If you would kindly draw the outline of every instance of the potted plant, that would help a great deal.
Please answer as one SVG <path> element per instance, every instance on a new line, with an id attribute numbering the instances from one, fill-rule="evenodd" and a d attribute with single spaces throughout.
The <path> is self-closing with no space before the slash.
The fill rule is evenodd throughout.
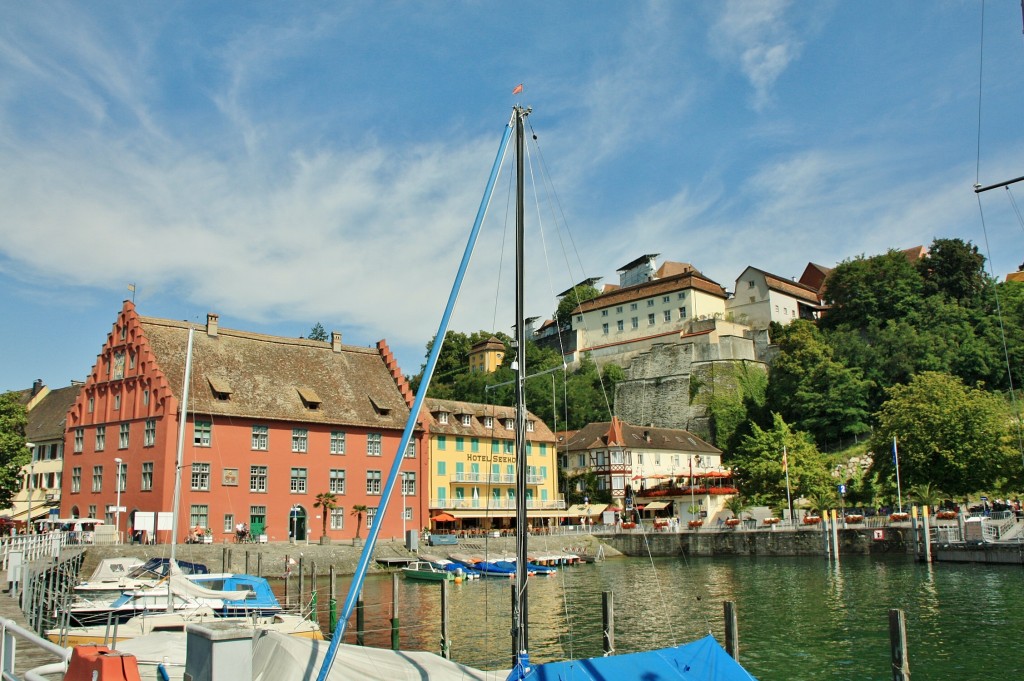
<path id="1" fill-rule="evenodd" d="M 357 520 L 356 533 L 353 541 L 353 545 L 357 545 L 361 544 L 361 527 L 363 515 L 367 512 L 368 508 L 366 505 L 358 504 L 352 507 L 351 515 L 355 516 Z"/>
<path id="2" fill-rule="evenodd" d="M 321 520 L 322 518 L 322 531 L 319 543 L 323 545 L 330 543 L 330 538 L 327 534 L 327 528 L 330 511 L 338 507 L 337 503 L 336 496 L 333 492 L 325 492 L 317 495 L 314 507 L 322 509 Z"/>
<path id="3" fill-rule="evenodd" d="M 725 524 L 729 527 L 735 528 L 741 524 L 741 514 L 749 507 L 746 501 L 741 495 L 737 494 L 728 499 L 724 504 L 725 508 L 731 512 L 733 517 L 726 520 Z"/>

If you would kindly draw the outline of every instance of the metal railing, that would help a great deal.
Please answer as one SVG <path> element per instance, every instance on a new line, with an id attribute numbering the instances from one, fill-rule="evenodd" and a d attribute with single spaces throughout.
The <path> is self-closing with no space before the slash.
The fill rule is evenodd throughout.
<path id="1" fill-rule="evenodd" d="M 446 498 L 442 499 L 436 498 L 430 500 L 430 509 L 449 510 L 469 509 L 492 510 L 515 510 L 517 506 L 515 499 L 496 499 L 492 497 L 482 498 Z M 526 508 L 536 510 L 550 510 L 557 511 L 566 509 L 566 504 L 564 500 L 535 500 L 527 500 Z"/>
<path id="2" fill-rule="evenodd" d="M 476 472 L 457 472 L 450 475 L 450 481 L 457 483 L 496 484 L 506 484 L 510 485 L 515 483 L 515 474 L 496 474 Z M 543 476 L 534 474 L 527 474 L 527 484 L 534 485 L 542 484 L 547 478 Z"/>
<path id="3" fill-rule="evenodd" d="M 62 674 L 67 670 L 68 662 L 72 653 L 71 649 L 61 647 L 22 627 L 12 619 L 2 618 L 0 622 L 0 670 L 4 681 L 18 681 L 19 677 L 15 673 L 15 666 L 17 646 L 17 639 L 21 639 L 25 642 L 56 658 L 57 662 L 40 666 L 26 671 L 22 677 L 27 681 L 46 681 L 47 675 Z"/>

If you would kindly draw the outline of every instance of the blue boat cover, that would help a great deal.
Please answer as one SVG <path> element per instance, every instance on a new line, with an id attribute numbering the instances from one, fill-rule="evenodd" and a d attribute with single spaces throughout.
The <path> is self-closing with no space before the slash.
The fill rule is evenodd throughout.
<path id="1" fill-rule="evenodd" d="M 741 667 L 718 643 L 713 636 L 709 635 L 701 639 L 681 646 L 635 653 L 570 661 L 553 662 L 533 666 L 523 678 L 532 681 L 619 681 L 631 679 L 650 681 L 676 680 L 693 681 L 757 681 L 754 677 Z"/>

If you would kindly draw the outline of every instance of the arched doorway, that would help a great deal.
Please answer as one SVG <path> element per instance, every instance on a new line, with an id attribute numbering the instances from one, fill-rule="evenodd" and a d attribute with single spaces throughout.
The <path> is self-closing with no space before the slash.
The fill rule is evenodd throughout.
<path id="1" fill-rule="evenodd" d="M 81 517 L 79 507 L 75 505 L 71 507 L 71 517 L 73 518 L 77 518 Z"/>
<path id="2" fill-rule="evenodd" d="M 289 537 L 297 541 L 305 541 L 307 536 L 307 512 L 302 506 L 296 504 L 290 508 L 288 521 Z"/>

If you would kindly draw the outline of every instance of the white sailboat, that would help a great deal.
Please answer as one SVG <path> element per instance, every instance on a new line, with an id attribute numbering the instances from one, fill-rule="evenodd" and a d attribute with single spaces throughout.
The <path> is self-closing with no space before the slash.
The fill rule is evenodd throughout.
<path id="1" fill-rule="evenodd" d="M 689 681 L 747 681 L 754 679 L 710 636 L 682 646 L 623 655 L 532 665 L 529 655 L 529 576 L 526 570 L 516 570 L 512 630 L 514 656 L 510 672 L 484 672 L 457 665 L 431 653 L 373 652 L 340 643 L 362 587 L 382 523 L 375 523 L 368 534 L 353 581 L 339 617 L 338 627 L 327 650 L 308 650 L 299 654 L 305 669 L 318 664 L 317 680 L 351 678 L 353 660 L 373 658 L 375 662 L 366 666 L 359 678 L 548 679 L 685 679 Z M 486 212 L 497 176 L 511 139 L 515 140 L 516 172 L 516 315 L 515 360 L 516 523 L 519 528 L 528 527 L 526 505 L 527 493 L 525 379 L 527 372 L 525 357 L 526 335 L 524 300 L 524 123 L 532 109 L 516 105 L 506 126 L 470 236 L 431 351 L 381 498 L 381 512 L 387 507 L 400 471 L 401 453 L 405 452 L 427 393 L 455 304 Z M 517 532 L 517 564 L 527 564 L 529 533 Z M 255 656 L 274 660 L 276 654 L 266 652 L 278 645 L 270 635 L 257 645 Z M 257 675 L 259 679 L 301 678 L 282 676 L 286 670 L 277 665 L 273 676 Z M 346 659 L 337 676 L 331 674 L 338 656 Z"/>

